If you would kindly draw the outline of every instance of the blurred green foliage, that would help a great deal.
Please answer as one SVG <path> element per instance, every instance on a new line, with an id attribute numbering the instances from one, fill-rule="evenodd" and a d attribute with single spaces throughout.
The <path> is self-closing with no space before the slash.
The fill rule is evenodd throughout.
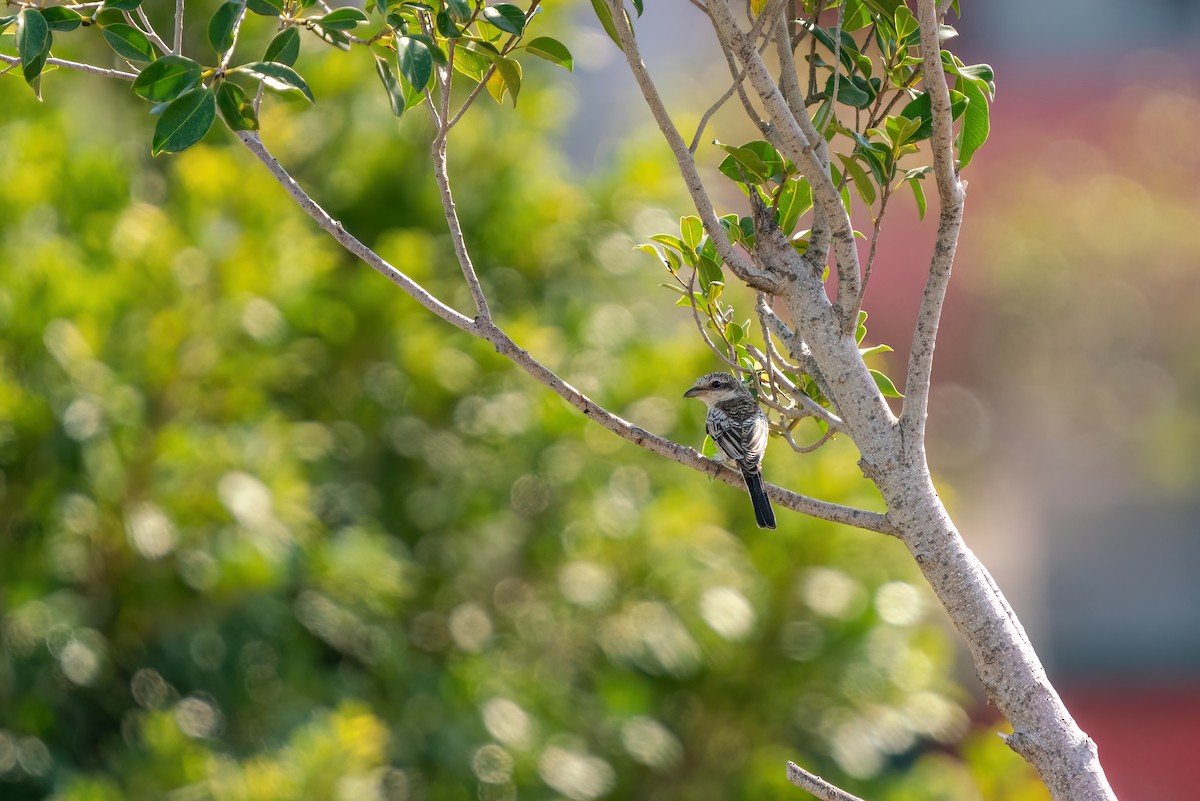
<path id="1" fill-rule="evenodd" d="M 146 118 L 123 86 L 58 71 L 44 77 L 42 106 L 19 80 L 0 81 L 0 170 L 7 177 L 0 240 L 0 793 L 6 801 L 142 799 L 530 799 L 798 797 L 783 777 L 788 758 L 880 799 L 1042 798 L 1018 760 L 990 733 L 952 757 L 968 723 L 950 674 L 954 653 L 907 553 L 897 542 L 785 514 L 778 533 L 755 530 L 744 494 L 636 449 L 586 421 L 484 346 L 440 322 L 322 236 L 263 170 L 222 130 L 180 157 L 149 159 Z M 648 429 L 699 445 L 703 408 L 678 397 L 696 375 L 713 368 L 708 355 L 631 246 L 668 215 L 655 206 L 679 200 L 678 178 L 641 142 L 624 145 L 608 173 L 583 181 L 556 154 L 555 138 L 571 89 L 530 83 L 517 110 L 484 109 L 457 131 L 451 161 L 465 231 L 501 322 L 520 342 L 598 400 Z M 460 308 L 467 305 L 429 174 L 423 123 L 392 120 L 368 63 L 333 51 L 301 57 L 320 103 L 312 111 L 267 105 L 264 138 L 334 215 L 396 265 Z M 874 504 L 849 446 L 792 459 L 777 443 L 766 467 L 771 480 L 844 503 Z"/>

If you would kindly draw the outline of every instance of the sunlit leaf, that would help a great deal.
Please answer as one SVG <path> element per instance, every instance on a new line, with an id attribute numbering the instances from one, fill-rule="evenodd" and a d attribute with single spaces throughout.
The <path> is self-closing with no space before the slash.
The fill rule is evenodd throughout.
<path id="1" fill-rule="evenodd" d="M 682 217 L 680 221 L 681 241 L 685 247 L 695 252 L 702 240 L 704 235 L 704 231 L 703 224 L 698 216 L 691 215 Z"/>
<path id="2" fill-rule="evenodd" d="M 776 203 L 778 210 L 777 221 L 785 236 L 790 236 L 794 231 L 799 220 L 813 205 L 811 187 L 807 179 L 800 177 L 783 183 L 776 196 Z"/>
<path id="3" fill-rule="evenodd" d="M 959 159 L 959 169 L 964 169 L 969 165 L 975 153 L 986 141 L 990 132 L 990 116 L 988 100 L 983 89 L 974 81 L 959 79 L 958 87 L 969 100 L 964 112 L 957 143 Z"/>
<path id="4" fill-rule="evenodd" d="M 526 23 L 524 11 L 518 7 L 507 3 L 501 3 L 483 8 L 482 16 L 485 20 L 499 29 L 510 34 L 518 35 L 522 33 Z"/>
<path id="5" fill-rule="evenodd" d="M 902 398 L 905 396 L 898 391 L 891 379 L 881 372 L 871 368 L 869 371 L 877 387 L 885 397 Z"/>
<path id="6" fill-rule="evenodd" d="M 123 58 L 137 62 L 148 62 L 153 60 L 155 56 L 154 47 L 144 33 L 130 25 L 123 23 L 113 23 L 102 28 L 104 38 L 116 53 Z"/>
<path id="7" fill-rule="evenodd" d="M 292 68 L 282 63 L 266 61 L 260 61 L 241 65 L 230 71 L 246 74 L 261 81 L 266 88 L 280 92 L 299 91 L 311 102 L 315 102 L 312 93 L 304 79 Z"/>
<path id="8" fill-rule="evenodd" d="M 146 66 L 132 83 L 134 93 L 147 100 L 157 103 L 173 100 L 200 83 L 202 69 L 200 64 L 188 58 L 172 54 L 163 57 Z"/>
<path id="9" fill-rule="evenodd" d="M 367 15 L 357 8 L 351 7 L 341 7 L 319 18 L 318 23 L 327 30 L 347 31 L 352 30 L 359 24 L 368 21 Z"/>
<path id="10" fill-rule="evenodd" d="M 527 42 L 524 46 L 527 51 L 534 55 L 563 67 L 573 72 L 573 58 L 567 47 L 557 40 L 550 37 L 539 37 Z"/>

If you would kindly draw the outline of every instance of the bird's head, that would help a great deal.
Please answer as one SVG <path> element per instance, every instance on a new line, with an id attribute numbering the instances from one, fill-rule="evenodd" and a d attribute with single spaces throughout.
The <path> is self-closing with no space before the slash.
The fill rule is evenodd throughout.
<path id="1" fill-rule="evenodd" d="M 738 379 L 727 373 L 715 372 L 700 377 L 691 388 L 684 393 L 684 397 L 692 397 L 701 399 L 706 405 L 710 406 L 748 394 L 748 392 Z"/>

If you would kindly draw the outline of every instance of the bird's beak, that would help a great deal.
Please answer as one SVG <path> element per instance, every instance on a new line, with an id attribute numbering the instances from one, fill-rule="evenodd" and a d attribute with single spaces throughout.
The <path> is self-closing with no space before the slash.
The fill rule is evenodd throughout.
<path id="1" fill-rule="evenodd" d="M 702 391 L 698 386 L 693 386 L 688 390 L 684 393 L 683 397 L 687 398 L 694 397 L 698 396 Z"/>

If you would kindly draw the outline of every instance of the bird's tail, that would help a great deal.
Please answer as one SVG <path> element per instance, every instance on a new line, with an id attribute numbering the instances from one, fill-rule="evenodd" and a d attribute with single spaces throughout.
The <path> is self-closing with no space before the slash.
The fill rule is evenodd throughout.
<path id="1" fill-rule="evenodd" d="M 776 519 L 764 486 L 761 472 L 742 470 L 747 489 L 752 501 L 757 525 L 761 528 L 768 529 L 776 529 Z"/>

